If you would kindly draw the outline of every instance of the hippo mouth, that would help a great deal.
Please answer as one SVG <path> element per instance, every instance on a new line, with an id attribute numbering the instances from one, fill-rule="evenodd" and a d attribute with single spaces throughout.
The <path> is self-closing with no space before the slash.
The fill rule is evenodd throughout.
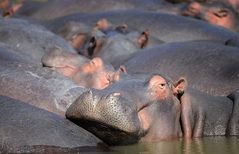
<path id="1" fill-rule="evenodd" d="M 138 134 L 139 133 L 130 133 L 117 128 L 104 123 L 99 122 L 99 121 L 87 119 L 83 119 L 81 120 L 76 122 L 72 121 L 75 123 L 93 134 L 109 145 L 126 145 L 136 143 L 139 141 L 140 137 Z"/>

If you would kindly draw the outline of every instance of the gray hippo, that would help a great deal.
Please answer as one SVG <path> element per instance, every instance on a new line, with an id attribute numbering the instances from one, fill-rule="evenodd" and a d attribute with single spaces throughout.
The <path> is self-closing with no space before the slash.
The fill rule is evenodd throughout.
<path id="1" fill-rule="evenodd" d="M 38 67 L 31 64 L 26 64 L 17 62 L 9 61 L 0 61 L 0 85 L 1 89 L 0 91 L 0 95 L 7 96 L 30 104 L 37 107 L 45 109 L 52 112 L 64 116 L 65 112 L 69 105 L 85 91 L 86 89 L 74 83 L 70 80 L 56 72 L 52 71 L 47 68 Z"/>
<path id="2" fill-rule="evenodd" d="M 183 133 L 184 138 L 196 138 L 206 136 L 216 136 L 235 135 L 239 135 L 239 128 L 238 117 L 239 111 L 238 102 L 234 100 L 227 97 L 221 96 L 214 96 L 189 88 L 182 96 L 180 100 L 181 104 L 181 122 Z M 234 96 L 231 97 L 234 98 Z"/>
<path id="3" fill-rule="evenodd" d="M 2 62 L 2 60 L 9 61 L 20 62 L 25 63 L 36 64 L 36 63 L 29 55 L 22 53 L 19 51 L 14 50 L 10 48 L 10 47 L 3 43 L 0 43 L 0 58 Z"/>
<path id="4" fill-rule="evenodd" d="M 97 136 L 109 145 L 130 144 L 138 142 L 146 142 L 162 140 L 174 139 L 181 136 L 181 131 L 179 119 L 180 117 L 180 103 L 176 95 L 184 91 L 186 81 L 183 79 L 173 83 L 161 75 L 158 74 L 151 75 L 145 80 L 133 78 L 128 80 L 120 80 L 114 83 L 102 90 L 97 90 L 93 89 L 82 94 L 66 111 L 66 117 L 75 123 L 79 125 Z"/>
<path id="5" fill-rule="evenodd" d="M 124 73 L 120 67 L 116 72 L 115 70 L 111 65 L 104 62 L 101 58 L 97 57 L 96 57 L 91 60 L 90 60 L 85 57 L 76 54 L 63 51 L 61 49 L 57 48 L 52 48 L 51 51 L 47 53 L 43 56 L 41 60 L 43 65 L 47 67 L 49 67 L 66 76 L 76 83 L 80 85 L 85 87 L 90 88 L 102 89 L 106 87 L 112 82 L 117 81 L 121 73 Z"/>
<path id="6" fill-rule="evenodd" d="M 97 0 L 87 0 L 89 1 L 81 0 L 50 0 L 52 1 L 40 2 L 36 3 L 32 2 L 26 2 L 26 8 L 23 3 L 23 7 L 19 10 L 19 14 L 22 14 L 22 12 L 32 18 L 43 20 L 48 20 L 67 15 L 74 13 L 83 12 L 97 12 L 101 11 L 122 10 L 133 9 L 154 10 L 161 10 L 165 4 L 169 4 L 164 1 L 146 0 L 116 0 L 118 1 L 110 0 L 101 0 L 100 2 Z M 36 8 L 36 11 L 28 7 L 31 6 Z M 40 7 L 34 6 L 37 5 L 40 4 Z M 172 8 L 172 6 L 171 6 L 167 8 Z M 166 10 L 165 8 L 164 11 Z"/>
<path id="7" fill-rule="evenodd" d="M 72 123 L 66 119 L 44 110 L 14 99 L 8 97 L 0 96 L 0 153 L 46 153 L 73 152 L 77 152 L 98 151 L 103 150 L 100 145 L 105 145 L 99 139 L 85 130 Z M 106 145 L 105 148 L 106 151 Z"/>
<path id="8" fill-rule="evenodd" d="M 134 78 L 123 79 L 102 90 L 91 90 L 82 94 L 66 111 L 66 117 L 70 120 L 86 129 L 94 134 L 110 145 L 129 144 L 140 142 L 151 142 L 176 139 L 182 137 L 186 139 L 191 138 L 196 138 L 206 136 L 214 136 L 239 135 L 238 115 L 239 111 L 238 102 L 238 93 L 234 93 L 228 97 L 222 96 L 215 96 L 199 91 L 187 86 L 186 80 L 182 78 L 176 82 L 169 80 L 158 74 L 155 74 L 145 80 Z"/>
<path id="9" fill-rule="evenodd" d="M 168 14 L 159 13 L 143 11 L 135 10 L 129 10 L 125 11 L 114 11 L 98 13 L 80 13 L 67 16 L 55 19 L 44 24 L 50 29 L 57 29 L 60 25 L 64 25 L 68 22 L 73 21 L 83 22 L 88 25 L 93 26 L 100 19 L 104 18 L 116 25 L 122 23 L 126 23 L 129 27 L 134 28 L 142 33 L 146 29 L 148 29 L 150 34 L 155 37 L 165 42 L 179 42 L 195 40 L 205 40 L 219 42 L 223 44 L 227 43 L 230 40 L 234 40 L 238 42 L 238 34 L 232 32 L 226 29 L 219 27 L 214 26 L 205 22 L 180 16 Z"/>
<path id="10" fill-rule="evenodd" d="M 0 21 L 0 42 L 4 43 L 13 49 L 17 51 L 21 51 L 21 52 L 26 54 L 36 61 L 36 63 L 41 64 L 40 62 L 41 58 L 45 52 L 46 52 L 51 48 L 55 47 L 56 46 L 65 50 L 72 53 L 76 52 L 64 39 L 52 33 L 42 26 L 35 24 L 32 23 L 28 21 L 20 19 L 8 18 L 1 18 Z"/>
<path id="11" fill-rule="evenodd" d="M 226 96 L 236 91 L 239 87 L 239 53 L 237 48 L 227 46 L 216 43 L 210 43 L 201 41 L 203 42 L 190 42 L 174 43 L 162 44 L 157 47 L 146 50 L 136 54 L 135 56 L 128 60 L 125 64 L 126 69 L 129 74 L 138 74 L 153 73 L 160 72 L 168 76 L 174 80 L 182 76 L 186 78 L 190 86 L 201 91 L 214 95 Z"/>

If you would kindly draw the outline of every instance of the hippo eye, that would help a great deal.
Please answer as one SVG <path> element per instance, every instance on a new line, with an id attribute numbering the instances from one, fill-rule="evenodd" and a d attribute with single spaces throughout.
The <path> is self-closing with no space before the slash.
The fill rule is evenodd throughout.
<path id="1" fill-rule="evenodd" d="M 165 88 L 166 84 L 164 83 L 160 84 L 159 83 L 159 87 L 162 89 Z"/>

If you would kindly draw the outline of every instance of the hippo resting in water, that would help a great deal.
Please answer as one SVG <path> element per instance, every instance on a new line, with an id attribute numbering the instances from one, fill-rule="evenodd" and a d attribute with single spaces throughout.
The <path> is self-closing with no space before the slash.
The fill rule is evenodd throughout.
<path id="1" fill-rule="evenodd" d="M 79 127 L 67 120 L 54 114 L 42 109 L 37 108 L 30 105 L 17 100 L 6 97 L 0 96 L 0 140 L 1 138 L 0 147 L 0 153 L 45 153 L 52 152 L 56 153 L 61 152 L 73 152 L 90 151 L 100 150 L 99 145 L 103 143 L 96 137 L 85 130 Z"/>
<path id="2" fill-rule="evenodd" d="M 233 101 L 227 97 L 221 96 L 213 96 L 193 89 L 187 86 L 186 80 L 182 78 L 175 82 L 173 82 L 158 74 L 154 74 L 145 80 L 132 78 L 134 79 L 121 80 L 113 84 L 102 90 L 91 90 L 82 94 L 68 109 L 66 113 L 67 118 L 91 132 L 110 145 L 127 144 L 139 142 L 147 142 L 174 139 L 184 136 L 185 138 L 220 135 L 238 135 L 239 133 L 238 118 L 239 110 L 237 97 L 231 96 L 237 101 Z"/>

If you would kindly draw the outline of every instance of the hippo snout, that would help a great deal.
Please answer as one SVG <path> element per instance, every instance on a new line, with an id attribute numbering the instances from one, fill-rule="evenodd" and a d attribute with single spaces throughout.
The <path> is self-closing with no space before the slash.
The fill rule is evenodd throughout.
<path id="1" fill-rule="evenodd" d="M 91 91 L 84 92 L 68 109 L 66 113 L 66 117 L 70 120 L 74 122 L 97 136 L 107 143 L 112 145 L 117 144 L 126 144 L 133 143 L 137 142 L 140 131 L 140 122 L 138 116 L 137 108 L 134 104 L 123 97 L 118 92 L 114 92 L 109 94 L 103 94 L 99 91 L 95 90 L 89 90 Z"/>

